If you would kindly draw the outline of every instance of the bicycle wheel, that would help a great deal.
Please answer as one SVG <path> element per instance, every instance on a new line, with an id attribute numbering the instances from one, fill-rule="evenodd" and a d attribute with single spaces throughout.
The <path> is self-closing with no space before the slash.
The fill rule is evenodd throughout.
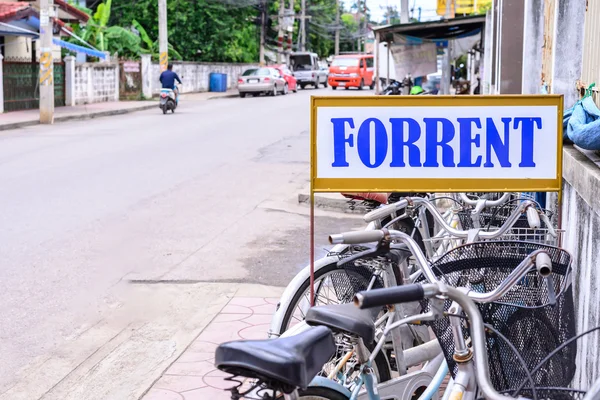
<path id="1" fill-rule="evenodd" d="M 299 399 L 306 400 L 348 400 L 348 397 L 337 391 L 328 388 L 320 387 L 310 387 L 305 390 L 299 390 Z"/>
<path id="2" fill-rule="evenodd" d="M 348 270 L 338 266 L 336 261 L 315 272 L 314 284 L 315 290 L 315 305 L 343 304 L 350 302 L 357 291 L 366 289 L 370 279 L 369 272 L 362 273 L 352 270 Z M 302 285 L 290 303 L 291 307 L 289 307 L 284 317 L 280 335 L 296 323 L 303 321 L 307 310 L 310 306 L 310 281 L 308 278 Z M 384 382 L 392 378 L 390 365 L 384 352 L 380 352 L 375 359 L 374 369 L 379 382 Z M 323 368 L 323 375 L 327 375 L 335 366 L 345 353 L 340 349 Z M 352 281 L 352 285 L 342 286 L 338 283 L 342 281 Z"/>
<path id="3" fill-rule="evenodd" d="M 315 306 L 323 305 L 342 304 L 350 302 L 354 295 L 354 291 L 347 288 L 336 287 L 336 282 L 342 280 L 350 280 L 355 281 L 366 289 L 370 279 L 354 271 L 346 271 L 343 267 L 339 266 L 337 261 L 335 261 L 315 271 L 314 282 Z M 279 334 L 282 334 L 297 323 L 303 321 L 306 313 L 310 307 L 310 280 L 308 277 L 301 285 L 289 304 L 284 316 Z"/>

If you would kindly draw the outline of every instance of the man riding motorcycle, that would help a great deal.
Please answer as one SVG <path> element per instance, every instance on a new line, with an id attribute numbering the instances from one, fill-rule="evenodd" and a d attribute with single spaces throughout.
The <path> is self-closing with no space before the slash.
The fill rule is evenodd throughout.
<path id="1" fill-rule="evenodd" d="M 162 85 L 162 89 L 169 89 L 173 90 L 175 95 L 176 103 L 178 103 L 178 90 L 175 84 L 175 81 L 182 85 L 182 81 L 176 73 L 172 71 L 173 65 L 169 62 L 167 69 L 161 73 L 159 79 Z"/>

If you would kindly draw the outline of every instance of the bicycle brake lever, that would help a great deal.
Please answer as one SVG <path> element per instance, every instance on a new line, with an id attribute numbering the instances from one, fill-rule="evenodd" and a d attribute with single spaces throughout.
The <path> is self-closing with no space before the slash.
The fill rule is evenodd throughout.
<path id="1" fill-rule="evenodd" d="M 552 306 L 556 305 L 557 300 L 556 295 L 554 288 L 554 283 L 552 275 L 552 273 L 544 278 L 548 291 L 548 300 L 550 305 Z"/>

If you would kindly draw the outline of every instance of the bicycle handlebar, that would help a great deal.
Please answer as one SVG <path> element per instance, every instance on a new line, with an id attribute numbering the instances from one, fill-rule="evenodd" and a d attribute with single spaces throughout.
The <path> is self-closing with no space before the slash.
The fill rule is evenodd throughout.
<path id="1" fill-rule="evenodd" d="M 378 242 L 383 239 L 385 235 L 382 230 L 372 230 L 370 231 L 359 231 L 347 232 L 339 234 L 330 235 L 329 240 L 331 244 L 360 244 L 372 242 Z"/>
<path id="2" fill-rule="evenodd" d="M 487 400 L 506 400 L 506 397 L 496 391 L 490 381 L 489 374 L 488 357 L 486 349 L 485 324 L 479 310 L 473 300 L 459 289 L 450 286 L 435 284 L 424 284 L 418 294 L 422 293 L 422 297 L 430 298 L 436 296 L 444 296 L 457 303 L 462 307 L 470 322 L 472 343 L 475 354 L 474 360 L 475 366 L 475 377 L 480 389 Z M 392 304 L 400 302 L 414 301 L 417 293 L 415 285 L 408 285 L 385 289 L 374 289 L 370 291 L 360 292 L 356 295 L 354 301 L 361 308 L 372 308 L 391 303 L 381 303 L 382 300 L 391 300 Z M 379 295 L 378 292 L 385 292 L 385 294 Z M 522 397 L 519 397 L 520 400 L 526 400 Z M 397 294 L 391 292 L 396 290 Z"/>
<path id="3" fill-rule="evenodd" d="M 552 262 L 550 257 L 547 253 L 543 251 L 536 255 L 535 260 L 535 265 L 538 272 L 541 276 L 545 277 L 549 276 L 552 272 Z"/>
<path id="4" fill-rule="evenodd" d="M 502 197 L 498 200 L 478 199 L 472 199 L 467 196 L 466 193 L 460 193 L 459 195 L 461 199 L 465 204 L 473 206 L 477 206 L 478 204 L 483 203 L 483 208 L 488 207 L 493 207 L 502 205 L 507 202 L 510 198 L 510 193 L 504 193 Z"/>
<path id="5" fill-rule="evenodd" d="M 541 276 L 546 277 L 552 272 L 552 263 L 548 254 L 543 250 L 536 250 L 525 257 L 523 261 L 493 290 L 486 293 L 472 292 L 468 295 L 475 301 L 483 303 L 497 300 L 505 294 L 535 266 Z M 374 232 L 379 232 L 380 240 L 384 238 L 401 241 L 409 248 L 422 272 L 428 282 L 433 283 L 440 282 L 432 269 L 416 241 L 410 236 L 403 232 L 392 230 L 383 229 L 368 232 L 371 236 Z M 343 244 L 347 234 L 330 235 L 329 240 L 331 244 Z M 371 242 L 378 241 L 375 234 L 370 237 Z M 351 232 L 351 234 L 362 234 L 367 232 Z M 353 235 L 352 239 L 356 239 L 359 235 Z M 354 240 L 352 244 L 358 244 Z"/>
<path id="6" fill-rule="evenodd" d="M 409 284 L 395 287 L 386 288 L 378 290 L 357 293 L 354 298 L 354 304 L 362 309 L 380 307 L 390 304 L 397 304 L 423 300 L 425 297 L 425 289 L 426 285 L 416 284 Z M 436 292 L 427 293 L 430 295 Z"/>
<path id="7" fill-rule="evenodd" d="M 441 228 L 451 235 L 460 238 L 468 238 L 469 230 L 462 230 L 454 228 L 447 223 L 434 205 L 429 200 L 418 197 L 413 197 L 404 199 L 396 203 L 378 209 L 366 214 L 364 218 L 365 222 L 372 222 L 373 220 L 380 219 L 402 208 L 408 206 L 409 202 L 416 205 L 422 205 L 432 214 L 433 218 L 437 221 Z M 485 231 L 477 233 L 480 239 L 495 239 L 506 233 L 516 222 L 524 211 L 536 207 L 536 203 L 529 200 L 525 200 L 519 204 L 511 214 L 507 218 L 504 224 L 498 230 L 492 231 Z"/>
<path id="8" fill-rule="evenodd" d="M 364 217 L 364 221 L 368 223 L 376 220 L 380 220 L 390 215 L 395 212 L 408 206 L 408 200 L 403 199 L 398 202 L 383 206 L 367 213 Z"/>
<path id="9" fill-rule="evenodd" d="M 399 240 L 406 244 L 409 249 L 417 261 L 417 262 L 429 282 L 436 282 L 437 278 L 429 266 L 427 260 L 416 241 L 410 236 L 402 232 L 391 230 L 384 229 L 372 231 L 369 233 L 376 232 L 380 232 L 381 234 L 380 238 L 376 239 L 374 235 L 369 237 L 369 242 L 376 242 L 386 237 L 387 236 L 393 239 Z M 348 244 L 346 240 L 348 233 L 344 233 L 340 234 L 329 235 L 329 242 L 332 244 Z M 360 235 L 353 235 L 351 239 L 355 239 Z M 350 232 L 351 234 L 358 233 L 356 232 Z M 360 242 L 361 243 L 365 243 L 368 241 Z M 367 233 L 365 232 L 358 232 L 359 233 Z M 354 241 L 353 244 L 357 244 Z"/>
<path id="10" fill-rule="evenodd" d="M 536 229 L 540 228 L 541 225 L 540 218 L 538 211 L 533 207 L 528 207 L 526 211 L 526 215 L 527 217 L 528 223 L 531 229 Z"/>

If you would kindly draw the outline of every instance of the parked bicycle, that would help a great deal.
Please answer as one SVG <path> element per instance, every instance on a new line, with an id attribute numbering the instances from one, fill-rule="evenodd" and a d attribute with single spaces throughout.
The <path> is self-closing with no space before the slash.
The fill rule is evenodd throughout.
<path id="1" fill-rule="evenodd" d="M 238 399 L 242 395 L 261 392 L 264 399 L 295 398 L 343 399 L 366 398 L 372 399 L 391 398 L 382 389 L 401 386 L 392 380 L 383 388 L 378 386 L 372 370 L 373 359 L 385 344 L 385 336 L 398 326 L 417 321 L 431 321 L 442 346 L 454 378 L 446 392 L 464 399 L 476 399 L 480 390 L 487 399 L 507 399 L 499 391 L 521 398 L 576 398 L 585 392 L 557 386 L 568 386 L 573 374 L 568 372 L 574 356 L 573 340 L 566 340 L 572 333 L 572 298 L 570 292 L 570 256 L 564 250 L 539 244 L 518 242 L 485 242 L 468 244 L 457 248 L 431 266 L 423 265 L 423 279 L 434 283 L 416 284 L 362 292 L 356 296 L 356 303 L 364 307 L 378 307 L 410 301 L 422 301 L 424 314 L 416 314 L 387 325 L 374 351 L 368 355 L 364 346 L 371 336 L 373 322 L 359 313 L 352 314 L 347 305 L 332 307 L 317 307 L 311 310 L 322 317 L 320 323 L 332 329 L 345 331 L 354 336 L 358 361 L 354 368 L 361 373 L 352 383 L 352 391 L 331 380 L 321 380 L 311 383 L 306 377 L 319 372 L 312 360 L 326 360 L 336 349 L 331 333 L 322 326 L 310 329 L 296 337 L 256 342 L 251 346 L 239 342 L 222 345 L 217 352 L 217 366 L 236 375 L 257 378 L 251 389 L 243 393 L 237 388 L 232 389 L 232 399 Z M 440 365 L 434 377 L 418 386 L 414 392 L 397 391 L 393 399 L 430 398 L 438 390 L 446 370 Z M 363 232 L 361 241 L 399 240 L 416 249 L 414 241 L 403 232 L 385 231 Z M 268 354 L 252 351 L 254 364 L 240 364 L 238 359 L 249 352 L 244 347 L 263 346 Z M 286 369 L 277 368 L 291 361 L 295 362 L 300 375 L 292 377 Z M 531 322 L 544 327 L 542 335 L 532 335 Z M 596 384 L 586 396 L 585 400 L 596 398 L 600 390 Z M 486 272 L 485 277 L 471 272 L 477 262 Z M 313 339 L 319 348 L 313 354 L 305 344 Z M 407 359 L 426 352 L 409 349 L 405 353 Z M 527 344 L 517 339 L 518 351 L 509 338 L 530 338 Z M 436 364 L 434 351 L 428 363 L 429 367 Z M 265 359 L 283 363 L 267 365 Z M 451 282 L 462 284 L 462 290 L 453 286 Z M 394 378 L 408 382 L 411 377 Z M 515 259 L 523 259 L 515 269 Z M 299 356 L 307 352 L 310 360 Z M 436 328 L 437 321 L 446 321 Z M 488 359 L 496 362 L 488 366 Z M 550 349 L 549 344 L 559 344 Z M 352 241 L 359 240 L 354 234 Z"/>

